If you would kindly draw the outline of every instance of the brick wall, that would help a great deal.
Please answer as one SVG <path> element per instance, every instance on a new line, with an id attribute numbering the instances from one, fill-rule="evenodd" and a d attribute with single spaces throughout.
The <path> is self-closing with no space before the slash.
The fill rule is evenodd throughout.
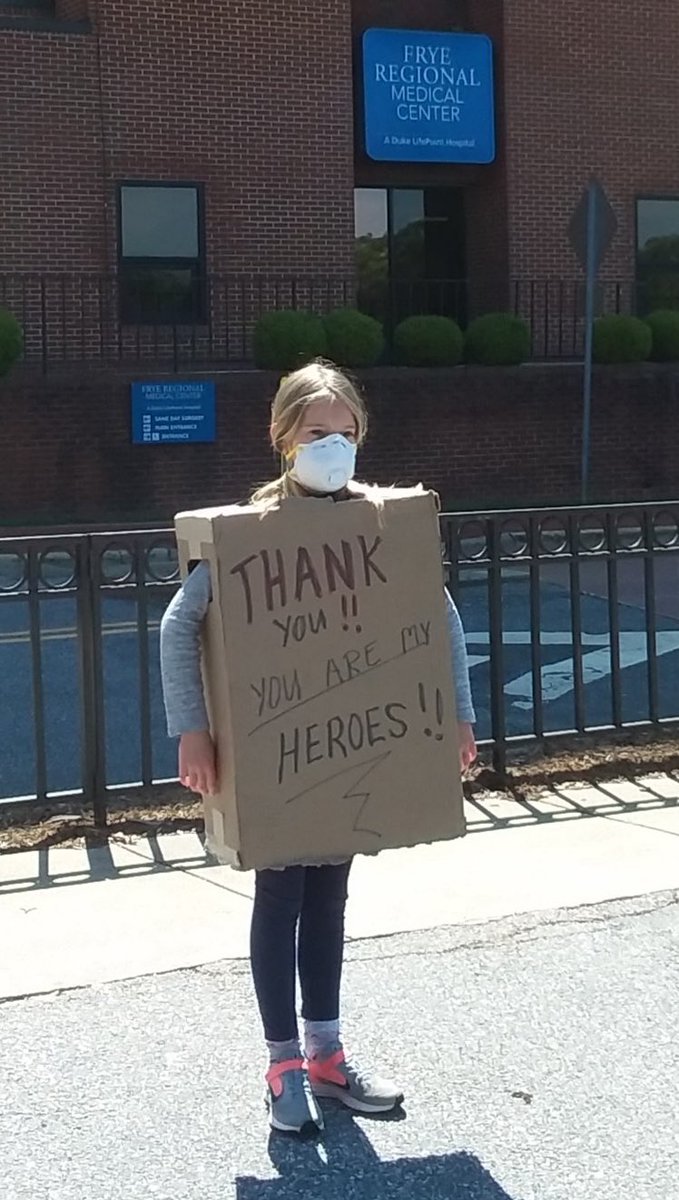
<path id="1" fill-rule="evenodd" d="M 214 446 L 134 447 L 129 444 L 129 376 L 108 371 L 40 376 L 25 368 L 16 370 L 0 384 L 3 413 L 3 443 L 11 447 L 0 476 L 0 526 L 28 522 L 166 520 L 179 508 L 244 499 L 254 484 L 271 477 L 275 468 L 266 438 L 268 405 L 277 381 L 273 376 L 255 372 L 225 374 L 218 379 L 218 441 Z M 361 456 L 360 474 L 383 483 L 424 483 L 439 490 L 446 505 L 460 508 L 577 502 L 580 450 L 581 372 L 571 368 L 530 368 L 511 370 L 460 369 L 453 372 L 412 372 L 395 369 L 370 371 L 363 377 L 372 415 L 371 436 Z M 592 467 L 593 497 L 602 502 L 663 498 L 679 492 L 679 378 L 675 369 L 598 370 L 595 376 Z"/>
<path id="2" fill-rule="evenodd" d="M 236 269 L 305 272 L 350 269 L 353 231 L 353 149 L 349 115 L 352 105 L 350 17 L 346 0 L 232 0 L 194 6 L 194 20 L 187 20 L 186 0 L 163 0 L 161 7 L 136 0 L 99 0 L 96 7 L 101 30 L 101 49 L 110 178 L 197 180 L 206 185 L 208 266 L 213 273 Z"/>
<path id="3" fill-rule="evenodd" d="M 634 273 L 635 199 L 640 194 L 679 196 L 679 163 L 675 149 L 675 114 L 679 109 L 679 75 L 675 63 L 679 32 L 677 1 L 581 0 L 546 6 L 542 0 L 341 0 L 215 0 L 187 7 L 184 0 L 56 0 L 56 16 L 91 17 L 92 34 L 47 33 L 4 27 L 0 30 L 0 131 L 3 153 L 3 185 L 0 191 L 0 271 L 113 271 L 116 267 L 116 184 L 125 178 L 205 182 L 208 269 L 348 273 L 352 267 L 354 173 L 359 184 L 466 187 L 470 274 L 482 282 L 504 276 L 572 279 L 579 271 L 566 234 L 570 213 L 591 171 L 595 169 L 611 197 L 620 226 L 604 268 L 605 276 L 629 280 Z M 497 48 L 499 161 L 488 168 L 370 164 L 353 138 L 352 44 L 369 24 L 472 29 L 490 34 Z"/>
<path id="4" fill-rule="evenodd" d="M 0 102 L 2 146 L 2 186 L 0 190 L 0 272 L 99 271 L 105 268 L 106 244 L 103 197 L 104 191 L 100 117 L 97 101 L 97 70 L 93 39 L 88 36 L 6 30 L 0 31 Z"/>
<path id="5" fill-rule="evenodd" d="M 509 301 L 507 288 L 508 264 L 507 152 L 505 132 L 504 71 L 505 52 L 504 35 L 504 0 L 467 0 L 469 30 L 491 37 L 494 49 L 496 113 L 496 159 L 494 163 L 481 169 L 475 182 L 466 193 L 467 256 L 471 312 L 481 312 L 506 309 Z"/>
<path id="6" fill-rule="evenodd" d="M 481 175 L 478 167 L 446 164 L 381 163 L 370 160 L 364 152 L 362 93 L 361 36 L 367 28 L 394 28 L 436 30 L 463 30 L 469 27 L 469 0 L 433 0 L 425 6 L 418 0 L 352 0 L 352 25 L 354 37 L 354 68 L 357 82 L 356 107 L 356 186 L 426 187 L 431 186 L 465 187 L 478 181 Z M 485 0 L 493 5 L 497 0 Z"/>
<path id="7" fill-rule="evenodd" d="M 83 20 L 89 18 L 89 0 L 55 0 L 55 15 L 62 20 Z"/>
<path id="8" fill-rule="evenodd" d="M 351 24 L 348 0 L 232 0 L 188 7 L 183 0 L 166 0 L 157 5 L 134 0 L 90 0 L 91 36 L 0 30 L 0 105 L 4 150 L 0 219 L 3 231 L 0 271 L 115 271 L 117 264 L 116 225 L 117 184 L 122 180 L 173 180 L 205 183 L 208 271 L 239 270 L 348 274 L 353 264 L 353 174 Z M 83 6 L 68 0 L 72 17 Z"/>
<path id="9" fill-rule="evenodd" d="M 679 195 L 679 162 L 676 151 L 676 114 L 679 109 L 679 74 L 676 69 L 676 48 L 679 43 L 679 6 L 675 0 L 649 0 L 627 5 L 618 0 L 571 0 L 566 4 L 545 5 L 544 0 L 507 0 L 505 7 L 505 89 L 510 228 L 511 270 L 516 275 L 571 278 L 579 270 L 566 233 L 570 213 L 592 171 L 596 173 L 608 192 L 619 222 L 618 234 L 604 265 L 604 275 L 628 280 L 634 273 L 635 227 L 635 200 L 638 195 Z"/>
<path id="10" fill-rule="evenodd" d="M 353 269 L 353 184 L 468 187 L 467 217 L 472 275 L 498 277 L 506 269 L 506 212 L 503 162 L 492 168 L 372 163 L 363 155 L 359 131 L 354 165 L 352 46 L 370 24 L 438 28 L 471 28 L 488 32 L 495 40 L 501 70 L 502 0 L 435 0 L 424 12 L 418 0 L 284 0 L 201 4 L 189 22 L 184 0 L 167 0 L 159 7 L 137 0 L 57 0 L 57 16 L 93 19 L 92 35 L 3 32 L 0 36 L 0 110 L 8 115 L 9 171 L 0 201 L 4 236 L 0 254 L 0 271 L 114 271 L 117 266 L 116 224 L 117 184 L 126 179 L 193 181 L 205 183 L 208 270 L 247 270 L 348 273 Z"/>
<path id="11" fill-rule="evenodd" d="M 425 6 L 418 0 L 352 0 L 352 20 L 355 43 L 355 72 L 357 81 L 355 178 L 357 186 L 428 187 L 440 186 L 465 189 L 465 222 L 470 305 L 473 312 L 505 307 L 508 299 L 506 284 L 508 266 L 505 144 L 503 134 L 503 0 L 433 0 Z M 498 158 L 491 166 L 414 163 L 384 163 L 371 161 L 363 151 L 362 85 L 360 41 L 363 31 L 371 27 L 390 27 L 435 30 L 457 30 L 484 33 L 492 39 L 495 53 L 498 136 Z"/>

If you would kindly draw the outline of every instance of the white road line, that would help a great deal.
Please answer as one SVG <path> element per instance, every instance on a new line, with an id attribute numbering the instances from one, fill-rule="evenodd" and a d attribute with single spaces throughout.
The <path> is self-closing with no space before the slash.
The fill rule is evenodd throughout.
<path id="1" fill-rule="evenodd" d="M 582 646 L 600 647 L 582 655 L 583 685 L 587 686 L 611 675 L 610 639 L 608 633 L 592 634 L 582 633 Z M 541 690 L 543 703 L 553 702 L 574 689 L 573 663 L 571 657 L 544 666 L 541 670 Z M 647 634 L 643 631 L 620 632 L 620 670 L 647 662 Z M 533 706 L 532 672 L 528 672 L 506 683 L 504 693 L 514 698 L 513 707 L 530 710 Z M 679 650 L 679 631 L 661 631 L 656 634 L 656 653 L 659 657 Z M 541 634 L 540 645 L 572 645 L 573 639 L 569 630 Z M 511 645 L 531 645 L 531 631 L 510 631 L 503 634 L 503 643 Z M 489 632 L 467 633 L 466 640 L 469 645 L 490 644 Z M 489 661 L 488 657 L 469 654 L 470 667 Z"/>
<path id="2" fill-rule="evenodd" d="M 76 628 L 57 628 L 55 629 L 42 629 L 40 637 L 41 642 L 60 640 L 74 640 L 77 636 Z M 138 624 L 133 621 L 104 625 L 101 633 L 105 636 L 136 633 Z M 24 631 L 15 631 L 17 632 L 0 634 L 0 645 L 16 645 L 25 644 L 30 641 L 30 635 Z M 148 626 L 149 632 L 157 631 L 160 627 L 160 621 L 149 621 Z"/>

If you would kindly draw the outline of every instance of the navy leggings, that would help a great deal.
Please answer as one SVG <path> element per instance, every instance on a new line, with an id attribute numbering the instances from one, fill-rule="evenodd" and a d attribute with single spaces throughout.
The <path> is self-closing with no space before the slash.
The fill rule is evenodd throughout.
<path id="1" fill-rule="evenodd" d="M 298 1037 L 296 1010 L 296 966 L 299 972 L 303 1018 L 312 1021 L 331 1021 L 339 1018 L 339 1000 L 344 944 L 344 919 L 350 863 L 337 866 L 295 867 L 257 872 L 251 935 L 251 961 L 254 984 L 267 1041 L 282 1042 Z"/>

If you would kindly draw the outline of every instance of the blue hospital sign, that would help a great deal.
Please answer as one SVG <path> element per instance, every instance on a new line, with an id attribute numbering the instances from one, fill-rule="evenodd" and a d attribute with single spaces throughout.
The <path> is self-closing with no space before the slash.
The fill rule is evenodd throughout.
<path id="1" fill-rule="evenodd" d="M 216 441 L 215 386 L 213 382 L 177 381 L 132 383 L 132 444 L 209 443 Z"/>
<path id="2" fill-rule="evenodd" d="M 382 29 L 369 29 L 363 36 L 363 59 L 366 151 L 373 160 L 466 163 L 491 163 L 495 156 L 495 132 L 492 42 L 485 35 Z"/>

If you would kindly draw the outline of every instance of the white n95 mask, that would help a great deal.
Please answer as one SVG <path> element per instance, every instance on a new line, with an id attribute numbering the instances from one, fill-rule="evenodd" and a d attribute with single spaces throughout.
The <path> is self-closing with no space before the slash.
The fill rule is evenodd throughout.
<path id="1" fill-rule="evenodd" d="M 289 471 L 291 477 L 304 488 L 310 491 L 323 494 L 332 493 L 343 490 L 355 474 L 357 446 L 341 434 L 332 434 L 315 441 L 299 445 L 290 457 L 292 461 Z"/>

